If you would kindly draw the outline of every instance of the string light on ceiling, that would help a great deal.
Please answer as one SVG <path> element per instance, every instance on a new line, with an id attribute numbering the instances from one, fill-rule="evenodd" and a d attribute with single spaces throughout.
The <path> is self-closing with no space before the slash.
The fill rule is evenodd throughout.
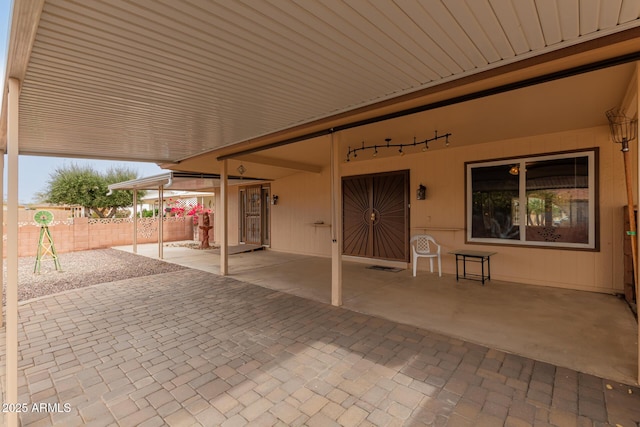
<path id="1" fill-rule="evenodd" d="M 378 150 L 384 148 L 398 148 L 399 155 L 402 156 L 405 154 L 404 147 L 412 147 L 424 145 L 422 149 L 423 152 L 429 148 L 429 143 L 444 138 L 446 148 L 450 145 L 449 141 L 450 133 L 439 135 L 437 129 L 435 132 L 435 136 L 418 142 L 414 136 L 413 142 L 409 143 L 391 144 L 392 138 L 386 138 L 385 140 L 386 144 L 374 145 L 366 145 L 363 140 L 361 147 L 354 148 L 348 147 L 348 151 L 346 159 L 346 163 L 350 161 L 352 156 L 355 160 L 358 156 L 358 151 L 373 150 L 373 157 L 378 156 Z"/>

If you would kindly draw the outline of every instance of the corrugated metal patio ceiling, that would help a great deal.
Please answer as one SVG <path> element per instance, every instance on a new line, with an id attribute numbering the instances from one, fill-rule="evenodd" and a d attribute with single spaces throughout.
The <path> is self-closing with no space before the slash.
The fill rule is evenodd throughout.
<path id="1" fill-rule="evenodd" d="M 481 1 L 447 0 L 425 2 L 407 1 L 302 1 L 254 2 L 146 0 L 45 0 L 22 87 L 20 117 L 20 153 L 171 162 L 385 100 L 571 45 L 639 26 L 640 0 L 522 1 L 493 0 Z M 13 28 L 12 42 L 19 39 L 21 28 Z M 24 0 L 16 0 L 15 10 L 27 8 Z M 9 76 L 15 74 L 10 53 Z"/>

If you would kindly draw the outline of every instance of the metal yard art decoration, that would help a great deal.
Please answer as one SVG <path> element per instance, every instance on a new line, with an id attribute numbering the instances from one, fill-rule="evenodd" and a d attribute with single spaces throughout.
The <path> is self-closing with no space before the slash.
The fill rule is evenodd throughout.
<path id="1" fill-rule="evenodd" d="M 49 211 L 41 210 L 34 213 L 34 222 L 40 226 L 40 230 L 36 261 L 34 269 L 34 273 L 40 274 L 41 261 L 44 257 L 51 256 L 55 264 L 56 271 L 62 271 L 62 270 L 56 251 L 52 236 L 48 226 L 53 220 L 53 214 Z"/>

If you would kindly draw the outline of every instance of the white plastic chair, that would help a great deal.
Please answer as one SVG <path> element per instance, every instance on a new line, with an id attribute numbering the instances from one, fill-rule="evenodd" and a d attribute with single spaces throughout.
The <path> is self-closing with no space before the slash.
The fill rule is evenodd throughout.
<path id="1" fill-rule="evenodd" d="M 429 235 L 415 235 L 410 240 L 413 256 L 413 276 L 416 276 L 418 258 L 423 257 L 429 258 L 431 271 L 433 274 L 433 262 L 434 258 L 437 258 L 438 264 L 438 269 L 439 277 L 442 277 L 441 268 L 441 249 L 440 245 L 436 243 L 435 239 Z"/>

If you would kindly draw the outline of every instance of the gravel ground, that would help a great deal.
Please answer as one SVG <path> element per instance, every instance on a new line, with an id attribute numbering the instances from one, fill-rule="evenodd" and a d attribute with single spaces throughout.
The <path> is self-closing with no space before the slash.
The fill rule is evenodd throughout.
<path id="1" fill-rule="evenodd" d="M 49 257 L 42 260 L 40 274 L 34 274 L 35 256 L 19 258 L 18 300 L 22 301 L 63 291 L 108 282 L 181 270 L 185 267 L 146 257 L 113 249 L 93 250 L 59 254 L 58 257 L 63 271 L 56 271 L 54 261 Z M 4 265 L 4 282 L 6 287 L 6 259 Z M 3 292 L 3 306 L 6 292 Z"/>

